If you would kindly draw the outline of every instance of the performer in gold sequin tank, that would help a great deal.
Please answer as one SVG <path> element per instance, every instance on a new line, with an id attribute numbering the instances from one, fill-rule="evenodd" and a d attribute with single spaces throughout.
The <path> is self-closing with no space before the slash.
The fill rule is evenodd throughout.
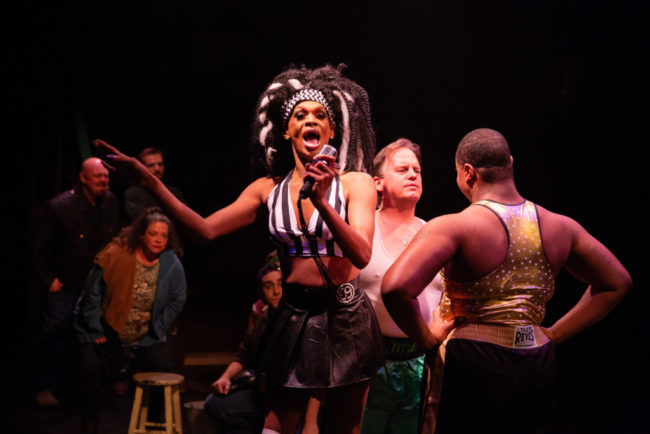
<path id="1" fill-rule="evenodd" d="M 551 420 L 555 377 L 554 346 L 599 321 L 617 304 L 632 285 L 631 278 L 623 266 L 609 250 L 572 219 L 549 211 L 524 199 L 516 189 L 509 146 L 502 134 L 490 129 L 478 129 L 469 133 L 461 140 L 456 153 L 457 185 L 472 204 L 460 213 L 441 216 L 428 222 L 385 275 L 382 285 L 384 303 L 397 324 L 427 352 L 438 389 L 431 392 L 439 405 L 435 430 L 438 434 L 459 433 L 529 433 L 552 432 L 546 422 Z M 553 295 L 555 278 L 563 267 L 588 285 L 580 301 L 549 328 L 540 327 L 545 313 L 545 304 Z M 426 325 L 419 312 L 416 298 L 428 281 L 441 269 L 443 276 L 443 299 L 432 324 Z"/>
<path id="2" fill-rule="evenodd" d="M 495 213 L 506 229 L 508 237 L 508 249 L 505 257 L 501 264 L 487 275 L 469 282 L 460 282 L 450 279 L 443 273 L 444 296 L 441 302 L 441 312 L 443 319 L 462 317 L 473 322 L 507 325 L 540 325 L 544 317 L 545 305 L 553 295 L 554 282 L 556 275 L 544 252 L 535 205 L 529 201 L 513 205 L 507 205 L 488 200 L 474 202 L 473 206 L 483 206 Z"/>

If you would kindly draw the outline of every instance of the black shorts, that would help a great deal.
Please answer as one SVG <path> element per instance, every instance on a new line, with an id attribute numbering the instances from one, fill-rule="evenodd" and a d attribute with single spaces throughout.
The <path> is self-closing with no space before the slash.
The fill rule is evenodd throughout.
<path id="1" fill-rule="evenodd" d="M 508 348 L 491 343 L 464 339 L 451 339 L 447 341 L 436 433 L 440 434 L 461 433 L 465 434 L 478 433 L 536 433 L 545 432 L 545 425 L 551 421 L 555 396 L 555 363 L 554 344 L 550 342 L 535 348 L 523 349 Z"/>
<path id="2" fill-rule="evenodd" d="M 366 294 L 358 286 L 358 278 L 338 287 L 335 293 L 327 288 L 313 288 L 296 285 L 284 285 L 282 303 L 270 318 L 267 331 L 261 342 L 258 372 L 270 383 L 293 388 L 328 388 L 353 384 L 372 378 L 384 363 L 382 338 L 372 305 Z"/>

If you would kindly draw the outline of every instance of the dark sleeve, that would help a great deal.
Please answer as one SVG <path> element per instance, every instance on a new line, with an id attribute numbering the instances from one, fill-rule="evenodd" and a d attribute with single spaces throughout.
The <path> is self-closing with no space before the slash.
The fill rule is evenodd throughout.
<path id="1" fill-rule="evenodd" d="M 122 205 L 120 199 L 116 196 L 112 194 L 112 211 L 111 209 L 112 221 L 111 232 L 107 243 L 111 241 L 119 232 L 121 228 L 127 224 L 124 220 L 124 216 L 122 210 Z"/>
<path id="2" fill-rule="evenodd" d="M 254 361 L 256 358 L 256 352 L 259 346 L 259 344 L 264 333 L 268 322 L 268 311 L 265 311 L 252 325 L 248 327 L 246 332 L 240 343 L 239 350 L 235 360 L 242 364 L 246 370 L 253 368 Z"/>
<path id="3" fill-rule="evenodd" d="M 169 186 L 169 190 L 173 193 L 172 194 L 182 202 L 187 205 L 188 205 L 188 203 L 184 195 L 180 189 L 176 187 Z"/>
<path id="4" fill-rule="evenodd" d="M 106 296 L 106 285 L 103 279 L 103 269 L 96 264 L 92 269 L 86 282 L 85 287 L 78 301 L 75 309 L 74 322 L 74 327 L 78 337 L 81 342 L 94 342 L 94 340 L 106 336 L 101 322 L 102 308 L 102 304 Z"/>
<path id="5" fill-rule="evenodd" d="M 171 269 L 167 276 L 165 284 L 169 285 L 169 296 L 160 313 L 156 315 L 152 329 L 157 339 L 162 339 L 164 335 L 168 332 L 169 328 L 172 323 L 182 311 L 187 297 L 187 288 L 186 279 L 183 267 L 177 256 L 174 253 L 171 257 Z"/>
<path id="6" fill-rule="evenodd" d="M 124 205 L 125 211 L 128 217 L 131 222 L 135 220 L 140 213 L 147 207 L 146 201 L 146 197 L 143 197 L 139 188 L 134 187 L 130 187 L 125 191 L 124 198 Z"/>
<path id="7" fill-rule="evenodd" d="M 45 287 L 49 288 L 55 277 L 54 273 L 50 266 L 48 258 L 55 236 L 61 230 L 57 230 L 57 217 L 50 205 L 51 204 L 47 204 L 38 212 L 31 231 L 32 257 L 32 266 L 36 275 Z"/>

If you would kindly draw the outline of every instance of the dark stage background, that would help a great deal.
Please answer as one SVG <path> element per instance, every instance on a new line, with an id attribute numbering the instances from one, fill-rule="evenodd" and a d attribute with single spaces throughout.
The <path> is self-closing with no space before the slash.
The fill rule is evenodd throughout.
<path id="1" fill-rule="evenodd" d="M 425 219 L 462 209 L 467 203 L 456 188 L 452 154 L 460 138 L 474 127 L 492 127 L 504 133 L 512 148 L 519 191 L 527 198 L 578 220 L 620 258 L 635 278 L 635 289 L 605 321 L 558 348 L 560 403 L 566 432 L 648 432 L 648 375 L 645 277 L 641 267 L 646 258 L 643 210 L 648 196 L 640 182 L 647 169 L 639 155 L 647 102 L 639 102 L 641 84 L 646 78 L 637 59 L 647 57 L 647 13 L 635 2 L 456 1 L 362 2 L 349 1 L 289 3 L 235 1 L 178 3 L 163 1 L 24 4 L 15 15 L 8 67 L 13 76 L 7 93 L 18 98 L 17 110 L 9 112 L 9 143 L 5 143 L 6 247 L 9 282 L 5 295 L 9 357 L 3 359 L 3 378 L 16 387 L 24 386 L 35 330 L 36 300 L 29 276 L 28 228 L 35 210 L 46 200 L 72 185 L 90 139 L 101 138 L 133 155 L 147 145 L 166 150 L 167 181 L 183 189 L 192 207 L 204 216 L 227 204 L 254 178 L 249 167 L 249 128 L 258 95 L 278 72 L 291 63 L 313 65 L 346 63 L 348 75 L 368 89 L 380 148 L 397 137 L 407 137 L 424 147 L 424 192 L 417 214 Z M 191 322 L 191 307 L 211 310 L 215 319 L 231 318 L 232 328 L 215 331 L 239 339 L 254 295 L 255 272 L 270 247 L 264 223 L 260 223 L 206 245 L 187 245 L 186 267 L 190 296 L 184 322 Z M 545 321 L 550 324 L 576 302 L 584 287 L 568 275 L 561 275 Z M 222 350 L 214 340 L 190 336 L 194 351 Z M 112 191 L 121 196 L 126 185 L 113 178 Z"/>

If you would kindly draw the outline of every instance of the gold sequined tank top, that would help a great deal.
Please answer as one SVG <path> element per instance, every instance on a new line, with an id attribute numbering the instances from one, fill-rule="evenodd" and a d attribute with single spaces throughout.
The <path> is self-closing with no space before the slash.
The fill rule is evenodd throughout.
<path id="1" fill-rule="evenodd" d="M 487 200 L 483 200 L 471 204 L 486 207 L 494 212 L 504 225 L 508 238 L 508 248 L 504 261 L 489 274 L 471 282 L 455 282 L 443 275 L 443 295 L 440 306 L 442 317 L 448 320 L 454 317 L 465 317 L 468 322 L 516 325 L 539 325 L 544 318 L 546 302 L 552 297 L 556 276 L 543 249 L 537 211 L 534 203 L 528 201 L 515 205 L 506 205 Z"/>

